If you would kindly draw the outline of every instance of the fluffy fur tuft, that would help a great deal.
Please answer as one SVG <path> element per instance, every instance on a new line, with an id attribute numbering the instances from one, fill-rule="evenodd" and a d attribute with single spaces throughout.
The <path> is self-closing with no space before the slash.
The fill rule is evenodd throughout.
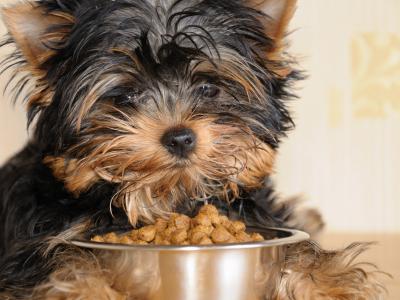
<path id="1" fill-rule="evenodd" d="M 276 299 L 317 300 L 321 299 L 328 300 L 342 299 L 343 300 L 379 300 L 386 294 L 386 290 L 380 281 L 386 274 L 380 271 L 373 264 L 360 262 L 359 256 L 372 245 L 368 243 L 355 243 L 350 245 L 344 249 L 335 251 L 329 251 L 323 250 L 316 242 L 305 242 L 298 245 L 288 247 L 286 255 L 284 270 Z"/>

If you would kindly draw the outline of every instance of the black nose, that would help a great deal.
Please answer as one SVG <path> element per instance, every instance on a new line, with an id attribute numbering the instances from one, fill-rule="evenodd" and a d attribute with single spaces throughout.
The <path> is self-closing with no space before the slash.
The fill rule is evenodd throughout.
<path id="1" fill-rule="evenodd" d="M 165 148 L 172 154 L 178 157 L 183 158 L 187 158 L 190 153 L 194 149 L 196 142 L 196 137 L 194 133 L 191 129 L 185 128 L 172 128 L 165 133 L 161 139 L 161 141 Z"/>

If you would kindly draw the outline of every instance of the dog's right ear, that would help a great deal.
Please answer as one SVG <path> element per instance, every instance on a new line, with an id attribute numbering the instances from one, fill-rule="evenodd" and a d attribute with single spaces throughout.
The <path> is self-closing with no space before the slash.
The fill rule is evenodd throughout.
<path id="1" fill-rule="evenodd" d="M 23 55 L 29 66 L 35 69 L 40 68 L 42 63 L 52 54 L 54 50 L 50 45 L 60 42 L 66 37 L 74 20 L 72 16 L 63 12 L 48 12 L 43 8 L 34 3 L 25 3 L 17 4 L 17 5 L 2 9 L 2 17 L 10 35 Z"/>

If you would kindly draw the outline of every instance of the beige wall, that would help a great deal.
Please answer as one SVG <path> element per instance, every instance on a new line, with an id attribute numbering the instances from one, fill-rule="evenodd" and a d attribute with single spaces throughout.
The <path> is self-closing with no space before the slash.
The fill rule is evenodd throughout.
<path id="1" fill-rule="evenodd" d="M 27 138 L 26 129 L 24 109 L 20 103 L 16 104 L 13 108 L 9 94 L 3 94 L 4 88 L 10 75 L 10 71 L 4 74 L 5 75 L 0 76 L 0 164 L 3 162 L 18 149 L 22 147 Z M 4 58 L 7 53 L 9 53 L 10 49 L 0 48 L 0 61 Z M 5 29 L 2 23 L 0 21 L 0 37 L 5 33 Z M 0 0 L 1 5 L 13 1 Z"/>
<path id="2" fill-rule="evenodd" d="M 299 0 L 299 8 L 293 22 L 292 49 L 301 59 L 301 65 L 311 77 L 299 86 L 300 99 L 292 105 L 297 124 L 297 128 L 283 145 L 277 168 L 278 189 L 283 195 L 302 194 L 310 203 L 323 211 L 331 230 L 347 230 L 400 231 L 400 138 L 400 0 Z M 0 99 L 0 162 L 21 146 L 26 137 L 24 119 L 19 105 L 13 110 L 6 99 Z M 0 81 L 3 85 L 6 77 L 2 76 Z"/>
<path id="3" fill-rule="evenodd" d="M 279 189 L 286 194 L 304 194 L 306 199 L 322 210 L 331 229 L 376 230 L 400 231 L 400 29 L 400 0 L 300 0 L 293 28 L 297 29 L 293 34 L 292 50 L 302 55 L 301 64 L 309 73 L 310 78 L 302 84 L 301 99 L 293 105 L 298 126 L 283 147 L 278 165 L 278 177 Z"/>

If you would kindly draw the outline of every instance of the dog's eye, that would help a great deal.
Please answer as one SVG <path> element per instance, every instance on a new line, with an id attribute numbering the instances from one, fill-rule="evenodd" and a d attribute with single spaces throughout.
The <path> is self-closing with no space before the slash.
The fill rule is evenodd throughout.
<path id="1" fill-rule="evenodd" d="M 117 105 L 125 106 L 134 104 L 137 99 L 139 98 L 142 93 L 143 92 L 138 89 L 134 89 L 116 98 L 115 101 Z"/>
<path id="2" fill-rule="evenodd" d="M 216 86 L 212 84 L 204 84 L 197 88 L 197 90 L 198 94 L 205 98 L 211 99 L 215 98 L 219 95 L 220 91 L 220 89 Z"/>

